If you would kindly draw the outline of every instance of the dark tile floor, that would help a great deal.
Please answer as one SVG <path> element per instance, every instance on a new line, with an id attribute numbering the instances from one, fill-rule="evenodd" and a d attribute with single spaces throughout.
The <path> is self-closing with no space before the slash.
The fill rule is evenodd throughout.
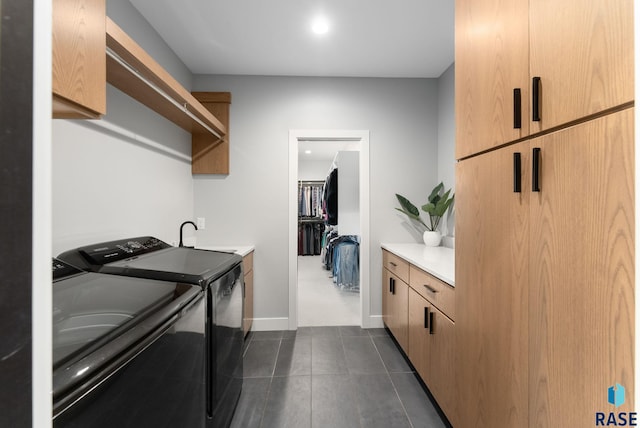
<path id="1" fill-rule="evenodd" d="M 341 327 L 302 327 L 295 331 L 253 332 L 247 337 L 245 345 L 243 391 L 231 427 L 236 428 L 345 428 L 349 427 L 368 428 L 400 428 L 404 427 L 439 428 L 445 426 L 419 381 L 385 329 L 362 329 L 356 326 Z"/>

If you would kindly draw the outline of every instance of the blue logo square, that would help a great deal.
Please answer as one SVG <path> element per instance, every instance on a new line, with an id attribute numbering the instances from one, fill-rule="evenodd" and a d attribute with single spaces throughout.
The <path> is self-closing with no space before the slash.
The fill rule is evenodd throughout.
<path id="1" fill-rule="evenodd" d="M 616 407 L 621 406 L 625 401 L 625 389 L 621 384 L 616 383 L 616 385 L 608 388 L 608 402 Z"/>

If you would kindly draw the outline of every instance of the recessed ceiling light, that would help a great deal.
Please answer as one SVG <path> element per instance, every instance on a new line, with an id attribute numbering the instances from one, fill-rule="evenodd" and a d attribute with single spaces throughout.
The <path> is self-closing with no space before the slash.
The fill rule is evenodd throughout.
<path id="1" fill-rule="evenodd" d="M 305 154 L 310 154 L 313 152 L 310 150 L 305 150 Z"/>
<path id="2" fill-rule="evenodd" d="M 317 17 L 312 23 L 312 31 L 316 34 L 320 35 L 328 33 L 329 27 L 328 23 L 326 19 L 322 17 Z"/>

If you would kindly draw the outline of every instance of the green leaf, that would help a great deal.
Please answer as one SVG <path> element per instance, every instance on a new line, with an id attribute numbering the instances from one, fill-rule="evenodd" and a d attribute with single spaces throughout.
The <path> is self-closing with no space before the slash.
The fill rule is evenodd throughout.
<path id="1" fill-rule="evenodd" d="M 439 193 L 444 189 L 444 185 L 442 181 L 441 183 L 436 186 L 432 191 L 428 198 L 428 201 L 432 203 L 437 203 L 440 198 Z"/>
<path id="2" fill-rule="evenodd" d="M 422 206 L 421 209 L 427 213 L 431 216 L 435 216 L 436 214 L 436 205 L 430 202 Z"/>
<path id="3" fill-rule="evenodd" d="M 436 204 L 434 212 L 436 216 L 442 217 L 444 215 L 452 200 L 453 199 L 449 199 L 449 194 L 452 190 L 450 189 L 444 194 L 443 194 L 441 198 Z"/>
<path id="4" fill-rule="evenodd" d="M 412 219 L 418 221 L 425 226 L 427 225 L 421 220 L 418 208 L 414 205 L 406 198 L 402 195 L 396 194 L 396 198 L 397 198 L 402 208 L 397 208 L 395 209 L 405 214 Z"/>

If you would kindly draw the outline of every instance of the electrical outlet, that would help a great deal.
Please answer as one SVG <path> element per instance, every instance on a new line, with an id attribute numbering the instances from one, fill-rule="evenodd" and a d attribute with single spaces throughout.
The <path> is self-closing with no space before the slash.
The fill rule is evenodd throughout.
<path id="1" fill-rule="evenodd" d="M 198 230 L 204 230 L 205 228 L 205 218 L 203 217 L 198 217 L 196 222 L 197 224 Z"/>

